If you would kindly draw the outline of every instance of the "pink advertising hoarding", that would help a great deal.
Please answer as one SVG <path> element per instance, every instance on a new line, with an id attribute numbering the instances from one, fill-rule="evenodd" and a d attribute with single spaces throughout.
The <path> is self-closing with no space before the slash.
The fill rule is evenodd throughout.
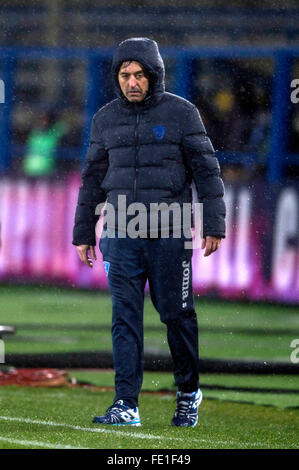
<path id="1" fill-rule="evenodd" d="M 299 303 L 299 260 L 298 237 L 299 211 L 299 188 L 295 186 L 285 186 L 269 192 L 263 184 L 248 186 L 244 185 L 226 186 L 227 221 L 227 237 L 223 241 L 219 250 L 210 257 L 204 258 L 201 249 L 194 250 L 193 259 L 193 286 L 196 294 L 214 293 L 221 297 L 230 298 L 241 298 Z M 24 179 L 13 180 L 6 178 L 0 179 L 0 213 L 1 235 L 0 264 L 0 281 L 63 283 L 74 287 L 107 288 L 107 280 L 100 252 L 97 245 L 98 259 L 91 270 L 80 262 L 75 247 L 71 244 L 75 209 L 80 181 L 79 174 L 74 174 L 60 182 L 41 181 L 31 182 Z"/>

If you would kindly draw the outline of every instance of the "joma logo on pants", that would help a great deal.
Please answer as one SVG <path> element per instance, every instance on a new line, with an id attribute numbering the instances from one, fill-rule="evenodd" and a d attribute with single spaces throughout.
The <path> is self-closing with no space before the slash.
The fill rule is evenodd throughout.
<path id="1" fill-rule="evenodd" d="M 190 262 L 184 261 L 182 263 L 183 270 L 182 289 L 182 298 L 183 302 L 182 304 L 182 308 L 186 308 L 187 306 L 187 302 L 185 302 L 185 301 L 188 296 L 189 289 L 190 275 Z"/>

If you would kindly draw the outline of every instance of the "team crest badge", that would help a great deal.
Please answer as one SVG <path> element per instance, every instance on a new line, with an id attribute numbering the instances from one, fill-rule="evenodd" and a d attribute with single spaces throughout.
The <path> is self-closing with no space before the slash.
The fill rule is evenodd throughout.
<path id="1" fill-rule="evenodd" d="M 104 261 L 103 262 L 104 267 L 106 274 L 107 278 L 108 276 L 110 266 L 110 262 Z"/>
<path id="2" fill-rule="evenodd" d="M 163 139 L 165 132 L 165 126 L 156 126 L 152 128 L 155 136 L 158 141 L 159 139 L 159 141 Z"/>

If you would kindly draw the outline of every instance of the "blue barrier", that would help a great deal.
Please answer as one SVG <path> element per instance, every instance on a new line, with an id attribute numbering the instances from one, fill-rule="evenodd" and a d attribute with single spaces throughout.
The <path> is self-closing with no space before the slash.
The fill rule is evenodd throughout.
<path id="1" fill-rule="evenodd" d="M 175 60 L 174 86 L 172 91 L 187 99 L 192 99 L 193 84 L 192 79 L 192 64 L 195 59 L 272 59 L 274 63 L 272 98 L 272 117 L 270 133 L 270 142 L 267 160 L 267 178 L 270 183 L 278 182 L 282 177 L 285 164 L 288 151 L 286 143 L 289 124 L 291 102 L 290 97 L 291 70 L 294 59 L 299 57 L 299 47 L 288 48 L 258 47 L 189 48 L 185 49 L 171 47 L 173 48 L 161 48 L 162 58 Z M 84 60 L 88 62 L 85 95 L 84 123 L 80 153 L 83 162 L 88 143 L 90 123 L 92 116 L 97 109 L 105 103 L 105 86 L 107 78 L 107 64 L 111 59 L 113 52 L 112 48 L 38 48 L 25 47 L 21 48 L 4 47 L 0 49 L 0 60 L 2 64 L 2 78 L 5 84 L 6 96 L 6 102 L 0 106 L 1 117 L 0 128 L 1 139 L 0 144 L 0 170 L 7 171 L 11 165 L 11 127 L 10 123 L 13 98 L 14 68 L 17 59 L 49 59 L 66 60 L 75 59 Z M 220 160 L 230 163 L 240 163 L 251 166 L 255 160 L 254 155 L 237 152 L 230 153 L 220 154 Z M 296 163 L 294 157 L 291 162 Z"/>

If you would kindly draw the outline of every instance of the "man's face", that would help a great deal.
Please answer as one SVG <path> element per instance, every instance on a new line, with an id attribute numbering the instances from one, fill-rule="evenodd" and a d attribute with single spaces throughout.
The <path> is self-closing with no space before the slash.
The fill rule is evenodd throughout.
<path id="1" fill-rule="evenodd" d="M 146 77 L 143 70 L 141 64 L 138 62 L 132 61 L 130 62 L 124 62 L 121 66 L 118 75 L 119 84 L 122 92 L 127 99 L 131 102 L 141 102 L 145 97 L 148 91 L 149 85 L 149 81 Z"/>

